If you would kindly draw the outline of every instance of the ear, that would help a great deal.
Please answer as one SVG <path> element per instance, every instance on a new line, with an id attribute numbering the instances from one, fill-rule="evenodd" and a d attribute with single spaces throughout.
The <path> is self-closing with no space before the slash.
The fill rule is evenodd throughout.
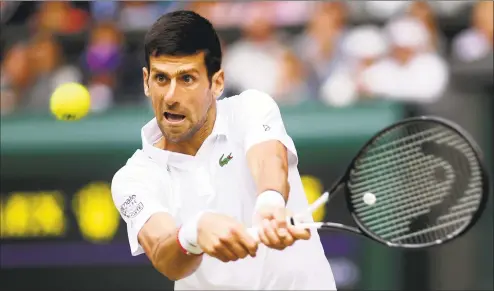
<path id="1" fill-rule="evenodd" d="M 150 97 L 149 90 L 148 82 L 149 76 L 148 71 L 146 67 L 144 67 L 142 68 L 143 76 L 143 82 L 144 94 L 148 97 Z"/>
<path id="2" fill-rule="evenodd" d="M 212 90 L 213 94 L 217 100 L 222 94 L 224 89 L 224 73 L 223 69 L 221 69 L 213 75 L 212 82 Z"/>

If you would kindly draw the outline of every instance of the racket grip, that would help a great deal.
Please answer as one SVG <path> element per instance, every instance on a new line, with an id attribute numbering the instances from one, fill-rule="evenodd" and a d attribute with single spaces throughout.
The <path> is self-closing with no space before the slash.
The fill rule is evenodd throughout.
<path id="1" fill-rule="evenodd" d="M 320 228 L 325 224 L 322 222 L 309 222 L 307 223 L 301 223 L 291 224 L 298 227 L 306 229 L 316 229 Z M 247 229 L 248 234 L 257 242 L 259 243 L 260 242 L 259 235 L 259 229 L 256 227 L 251 227 Z"/>
<path id="2" fill-rule="evenodd" d="M 259 236 L 259 231 L 257 227 L 251 227 L 247 229 L 248 234 L 257 242 L 259 242 L 260 241 Z"/>
<path id="3" fill-rule="evenodd" d="M 257 242 L 260 242 L 259 235 L 259 229 L 256 227 L 251 227 L 247 229 L 248 234 Z M 295 225 L 292 217 L 287 217 L 287 224 Z"/>

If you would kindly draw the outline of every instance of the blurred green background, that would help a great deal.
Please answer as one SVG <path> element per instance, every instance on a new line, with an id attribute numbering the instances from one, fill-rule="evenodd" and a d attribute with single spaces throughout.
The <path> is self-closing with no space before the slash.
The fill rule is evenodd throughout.
<path id="1" fill-rule="evenodd" d="M 276 1 L 269 4 L 229 3 L 129 2 L 11 2 L 1 1 L 2 30 L 0 44 L 2 62 L 0 198 L 1 237 L 0 256 L 2 290 L 170 290 L 173 285 L 154 270 L 145 256 L 131 257 L 124 224 L 113 205 L 109 185 L 113 175 L 140 145 L 140 128 L 154 116 L 141 90 L 142 43 L 144 32 L 161 13 L 181 8 L 194 9 L 210 19 L 217 28 L 224 43 L 227 78 L 232 80 L 225 96 L 234 94 L 248 86 L 237 79 L 248 78 L 252 87 L 264 88 L 266 79 L 271 83 L 282 81 L 272 94 L 280 105 L 287 130 L 294 139 L 300 158 L 300 169 L 308 198 L 312 199 L 337 179 L 362 144 L 378 130 L 400 119 L 425 114 L 441 116 L 455 121 L 472 134 L 483 150 L 490 172 L 494 163 L 494 90 L 492 56 L 492 6 L 482 6 L 476 2 L 427 3 L 412 1 L 373 4 L 368 1 L 343 3 L 289 2 Z M 441 248 L 419 251 L 407 251 L 390 249 L 364 239 L 338 233 L 321 236 L 339 290 L 493 290 L 493 207 L 491 198 L 488 208 L 476 227 L 465 236 Z M 340 64 L 354 68 L 354 60 L 348 60 L 346 41 L 329 37 L 334 33 L 343 37 L 366 24 L 383 28 L 392 20 L 406 14 L 423 22 L 431 37 L 437 34 L 440 45 L 430 50 L 448 64 L 448 81 L 437 98 L 426 102 L 419 98 L 400 98 L 359 90 L 350 102 L 338 100 L 348 91 L 341 89 L 329 95 L 323 89 L 328 80 L 334 80 Z M 70 123 L 57 122 L 48 112 L 49 97 L 55 86 L 68 81 L 83 82 L 91 91 L 93 108 L 90 116 L 78 122 Z M 250 70 L 235 59 L 250 60 L 254 65 L 281 62 L 259 80 L 249 79 Z M 327 207 L 317 218 L 323 215 L 349 223 L 341 198 Z M 318 74 L 313 61 L 305 59 L 314 47 L 322 50 L 326 45 L 331 46 L 333 54 L 314 55 L 324 74 Z M 259 57 L 255 49 L 267 50 L 263 41 L 291 52 L 290 57 L 274 53 Z M 106 58 L 96 54 L 102 39 L 118 48 L 118 53 Z M 244 55 L 238 53 L 239 47 L 252 49 Z M 487 31 L 486 38 L 491 41 L 482 42 L 483 31 Z M 270 75 L 279 76 L 279 80 L 271 79 Z"/>

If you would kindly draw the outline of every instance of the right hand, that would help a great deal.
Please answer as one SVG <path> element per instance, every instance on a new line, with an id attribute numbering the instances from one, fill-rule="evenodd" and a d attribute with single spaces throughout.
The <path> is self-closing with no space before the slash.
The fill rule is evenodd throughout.
<path id="1" fill-rule="evenodd" d="M 245 258 L 247 256 L 255 257 L 258 247 L 257 242 L 249 235 L 245 226 L 231 217 L 225 215 L 214 213 L 204 213 L 198 223 L 198 233 L 197 242 L 203 251 L 210 256 L 218 259 L 224 262 L 236 261 L 236 260 Z"/>
<path id="2" fill-rule="evenodd" d="M 259 229 L 259 238 L 261 243 L 270 248 L 281 250 L 294 244 L 296 240 L 308 240 L 311 236 L 310 230 L 306 229 L 298 228 L 287 223 L 287 219 L 293 216 L 293 213 L 288 209 L 284 207 L 275 207 L 267 206 L 269 207 L 264 207 L 256 211 L 254 215 L 254 225 Z"/>

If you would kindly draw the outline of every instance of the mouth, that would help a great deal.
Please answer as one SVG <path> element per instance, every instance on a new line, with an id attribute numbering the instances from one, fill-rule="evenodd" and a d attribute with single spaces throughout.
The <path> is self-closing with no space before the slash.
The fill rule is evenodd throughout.
<path id="1" fill-rule="evenodd" d="M 164 115 L 165 118 L 168 122 L 173 123 L 179 123 L 185 120 L 185 115 L 178 114 L 167 112 L 165 112 Z"/>

